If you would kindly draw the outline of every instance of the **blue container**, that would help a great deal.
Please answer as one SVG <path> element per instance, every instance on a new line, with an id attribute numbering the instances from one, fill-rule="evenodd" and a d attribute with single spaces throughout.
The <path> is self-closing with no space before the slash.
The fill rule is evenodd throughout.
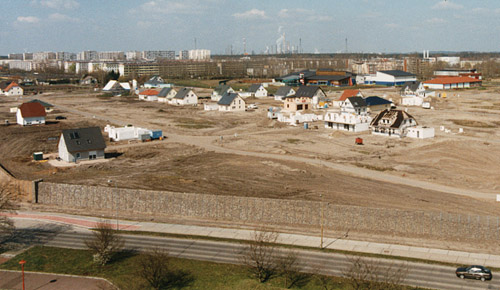
<path id="1" fill-rule="evenodd" d="M 308 123 L 304 123 L 304 129 L 308 129 Z"/>
<path id="2" fill-rule="evenodd" d="M 163 136 L 162 131 L 163 130 L 152 130 L 151 134 L 149 135 L 151 135 L 151 139 L 158 139 Z"/>

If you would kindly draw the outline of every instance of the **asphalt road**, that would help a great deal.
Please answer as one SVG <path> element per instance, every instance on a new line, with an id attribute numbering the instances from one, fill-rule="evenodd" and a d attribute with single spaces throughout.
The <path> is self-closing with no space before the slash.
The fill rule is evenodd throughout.
<path id="1" fill-rule="evenodd" d="M 126 249 L 139 251 L 147 249 L 160 248 L 167 250 L 172 256 L 182 258 L 207 261 L 221 263 L 240 264 L 241 253 L 245 245 L 237 243 L 201 240 L 184 239 L 130 235 L 123 235 Z M 466 290 L 485 289 L 500 289 L 500 278 L 484 282 L 472 280 L 462 280 L 456 277 L 454 267 L 427 264 L 374 258 L 364 258 L 379 266 L 382 272 L 389 267 L 396 269 L 403 267 L 408 271 L 404 284 L 434 289 Z M 315 251 L 296 250 L 299 257 L 299 264 L 303 272 L 317 273 L 335 276 L 342 276 L 355 258 L 348 255 Z M 67 248 L 85 249 L 84 240 L 90 236 L 90 232 L 63 232 L 44 240 L 45 245 L 49 246 Z"/>

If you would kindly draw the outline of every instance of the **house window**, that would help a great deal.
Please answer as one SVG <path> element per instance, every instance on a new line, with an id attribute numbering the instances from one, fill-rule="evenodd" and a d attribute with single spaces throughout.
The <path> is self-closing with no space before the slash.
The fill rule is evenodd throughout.
<path id="1" fill-rule="evenodd" d="M 80 153 L 76 153 L 76 157 L 77 159 L 81 158 L 81 154 Z"/>

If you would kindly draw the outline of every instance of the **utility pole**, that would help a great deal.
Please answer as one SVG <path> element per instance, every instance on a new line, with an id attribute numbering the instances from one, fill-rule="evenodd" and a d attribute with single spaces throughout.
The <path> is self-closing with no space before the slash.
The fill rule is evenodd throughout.
<path id="1" fill-rule="evenodd" d="M 321 234 L 320 249 L 323 249 L 323 245 L 324 229 L 324 219 L 323 202 L 323 196 L 324 195 L 320 194 L 320 224 Z"/>
<path id="2" fill-rule="evenodd" d="M 242 54 L 246 55 L 246 38 L 243 38 L 244 53 Z"/>
<path id="3" fill-rule="evenodd" d="M 195 37 L 194 40 L 194 49 L 197 49 L 197 41 Z"/>
<path id="4" fill-rule="evenodd" d="M 348 51 L 348 40 L 349 39 L 345 38 L 345 52 L 347 55 Z"/>

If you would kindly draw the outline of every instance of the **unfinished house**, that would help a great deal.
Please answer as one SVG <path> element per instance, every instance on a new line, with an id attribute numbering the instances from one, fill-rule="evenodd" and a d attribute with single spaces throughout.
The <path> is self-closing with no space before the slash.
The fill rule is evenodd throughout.
<path id="1" fill-rule="evenodd" d="M 360 132 L 369 130 L 369 126 L 372 119 L 368 114 L 367 107 L 365 100 L 361 97 L 348 97 L 341 105 L 340 112 L 327 112 L 324 118 L 325 128 L 331 128 L 331 129 L 347 131 L 352 132 Z"/>
<path id="2" fill-rule="evenodd" d="M 431 128 L 423 126 L 418 126 L 416 119 L 406 112 L 401 110 L 384 110 L 377 115 L 370 124 L 372 134 L 393 137 L 408 137 L 421 139 L 434 137 L 434 128 Z"/>

